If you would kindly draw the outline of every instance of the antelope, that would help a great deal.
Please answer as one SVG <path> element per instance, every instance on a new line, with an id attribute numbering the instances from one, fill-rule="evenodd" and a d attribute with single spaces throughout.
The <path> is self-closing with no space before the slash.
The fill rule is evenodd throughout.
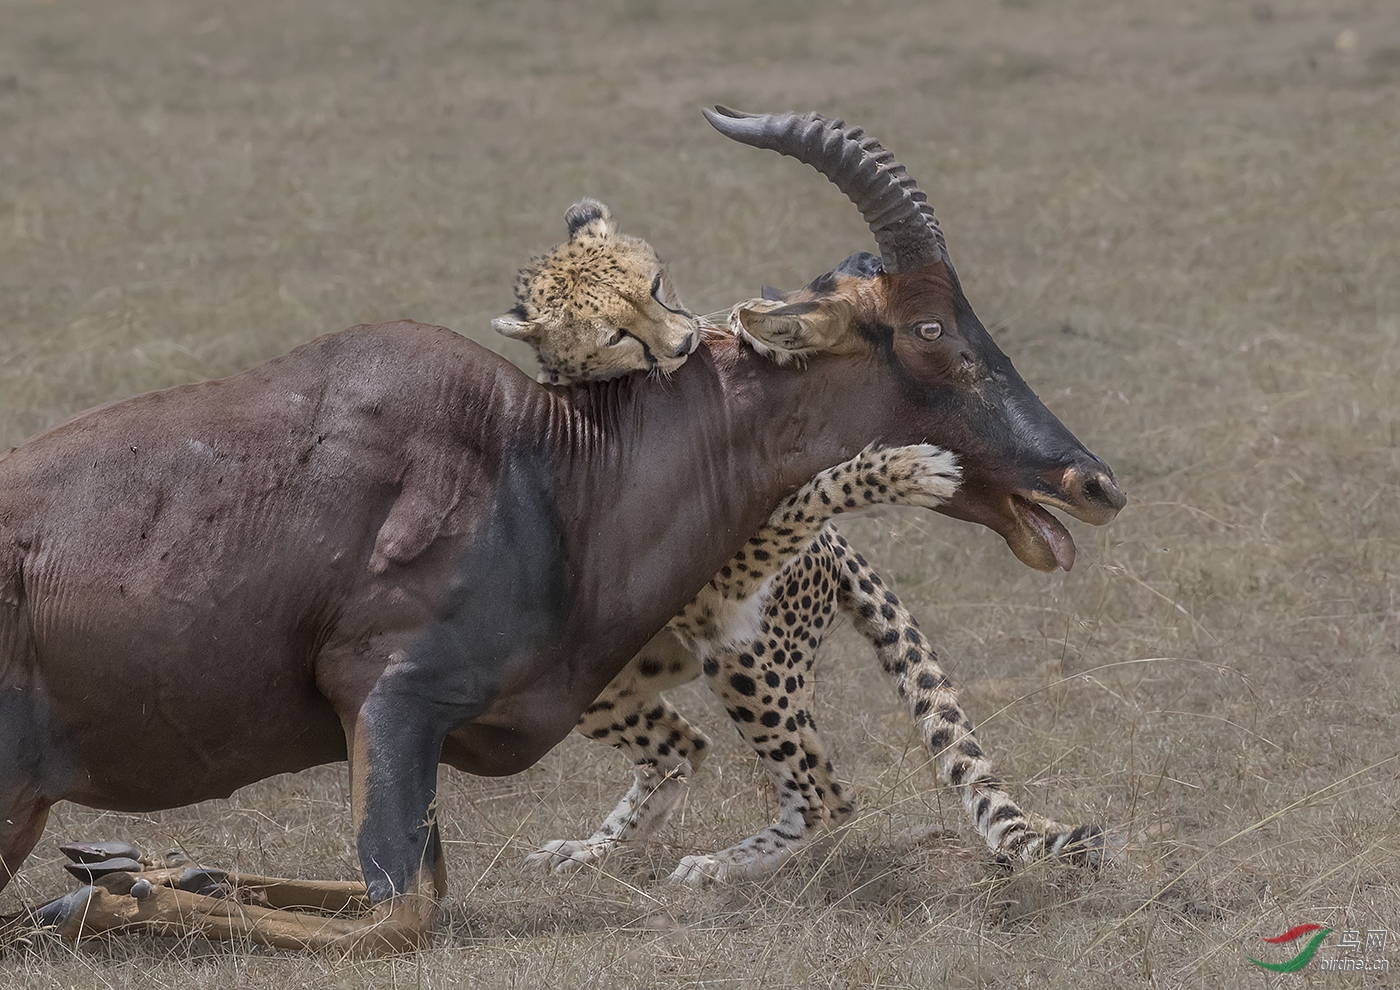
<path id="1" fill-rule="evenodd" d="M 599 384 L 549 388 L 452 330 L 409 322 L 348 328 L 227 379 L 181 386 L 97 407 L 32 438 L 0 457 L 0 889 L 33 849 L 56 800 L 136 813 L 215 798 L 274 774 L 348 759 L 353 823 L 368 912 L 361 918 L 318 918 L 270 907 L 254 912 L 165 883 L 90 884 L 37 913 L 68 937 L 133 924 L 195 927 L 207 936 L 381 953 L 421 945 L 447 880 L 434 807 L 439 763 L 484 776 L 521 772 L 557 743 L 639 649 L 706 585 L 790 491 L 870 445 L 933 444 L 957 456 L 962 484 L 937 511 L 992 528 L 1027 566 L 1046 571 L 1073 565 L 1074 539 L 1046 506 L 1103 525 L 1126 503 L 1110 471 L 1038 399 L 983 327 L 965 298 L 932 207 L 893 156 L 859 129 L 815 114 L 744 114 L 718 107 L 705 115 L 728 138 L 792 156 L 824 173 L 865 215 L 880 255 L 856 254 L 800 291 L 739 306 L 742 334 L 703 345 L 667 380 L 634 375 Z"/>

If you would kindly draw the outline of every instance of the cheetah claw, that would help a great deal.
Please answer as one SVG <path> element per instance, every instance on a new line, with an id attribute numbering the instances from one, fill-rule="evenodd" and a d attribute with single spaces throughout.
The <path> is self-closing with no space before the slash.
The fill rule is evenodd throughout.
<path id="1" fill-rule="evenodd" d="M 552 840 L 541 845 L 539 849 L 527 856 L 525 862 L 527 866 L 549 870 L 555 873 L 573 872 L 584 866 L 599 864 L 620 850 L 612 843 L 587 840 Z"/>
<path id="2" fill-rule="evenodd" d="M 714 855 L 703 854 L 684 857 L 673 872 L 667 879 L 667 883 L 694 888 L 699 888 L 713 883 L 722 882 L 726 877 L 726 863 Z"/>

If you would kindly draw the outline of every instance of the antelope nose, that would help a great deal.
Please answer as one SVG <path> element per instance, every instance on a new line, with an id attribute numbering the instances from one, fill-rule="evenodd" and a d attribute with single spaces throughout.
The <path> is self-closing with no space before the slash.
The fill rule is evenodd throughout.
<path id="1" fill-rule="evenodd" d="M 698 347 L 700 340 L 699 334 L 695 331 L 691 331 L 685 337 L 679 347 L 675 351 L 674 356 L 679 357 L 686 356 L 694 352 Z"/>
<path id="2" fill-rule="evenodd" d="M 1101 525 L 1113 519 L 1126 503 L 1126 496 L 1118 486 L 1111 472 L 1103 462 L 1094 457 L 1093 461 L 1072 466 L 1066 470 L 1063 479 L 1064 490 L 1076 503 L 1074 514 L 1083 521 L 1096 525 Z"/>

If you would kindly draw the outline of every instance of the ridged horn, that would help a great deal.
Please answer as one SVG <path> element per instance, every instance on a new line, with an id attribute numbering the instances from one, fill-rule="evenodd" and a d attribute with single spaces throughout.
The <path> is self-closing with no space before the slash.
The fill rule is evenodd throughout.
<path id="1" fill-rule="evenodd" d="M 719 132 L 736 141 L 788 155 L 815 168 L 848 196 L 861 212 L 877 242 L 885 271 L 895 273 L 912 270 L 939 260 L 949 260 L 943 234 L 924 193 L 888 150 L 858 127 L 847 127 L 842 119 L 827 119 L 816 113 L 749 114 L 719 105 L 703 109 L 706 118 Z"/>

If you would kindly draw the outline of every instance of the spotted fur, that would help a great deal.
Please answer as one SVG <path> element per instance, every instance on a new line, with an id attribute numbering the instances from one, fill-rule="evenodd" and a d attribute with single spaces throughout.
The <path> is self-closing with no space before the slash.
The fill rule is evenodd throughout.
<path id="1" fill-rule="evenodd" d="M 725 850 L 684 857 L 670 879 L 688 884 L 758 877 L 773 872 L 823 825 L 836 826 L 850 818 L 855 808 L 837 778 L 814 719 L 812 659 L 839 612 L 874 646 L 883 668 L 912 713 L 941 783 L 956 789 L 979 834 L 998 858 L 1026 861 L 1045 855 L 1097 867 L 1110 847 L 1097 826 L 1068 827 L 1021 811 L 992 770 L 932 646 L 892 590 L 828 522 L 833 516 L 886 503 L 935 507 L 954 493 L 959 475 L 951 454 L 928 445 L 886 450 L 867 449 L 851 460 L 823 472 L 791 496 L 689 605 L 636 656 L 581 717 L 575 731 L 620 750 L 634 763 L 634 784 L 589 839 L 549 841 L 528 857 L 529 863 L 558 870 L 573 869 L 639 845 L 662 828 L 709 749 L 710 741 L 663 697 L 662 692 L 703 674 L 776 783 L 780 810 L 778 822 Z M 574 345 L 550 340 L 571 333 L 568 313 L 548 313 L 548 327 L 539 338 L 544 376 L 562 383 L 582 376 L 545 358 L 545 351 L 578 353 Z"/>
<path id="2" fill-rule="evenodd" d="M 570 240 L 531 260 L 517 275 L 515 287 L 517 306 L 491 323 L 498 332 L 530 344 L 538 354 L 542 380 L 555 383 L 608 379 L 642 369 L 668 375 L 691 354 L 700 342 L 700 322 L 678 299 L 665 266 L 647 241 L 618 232 L 607 206 L 587 197 L 572 206 L 565 215 Z"/>

